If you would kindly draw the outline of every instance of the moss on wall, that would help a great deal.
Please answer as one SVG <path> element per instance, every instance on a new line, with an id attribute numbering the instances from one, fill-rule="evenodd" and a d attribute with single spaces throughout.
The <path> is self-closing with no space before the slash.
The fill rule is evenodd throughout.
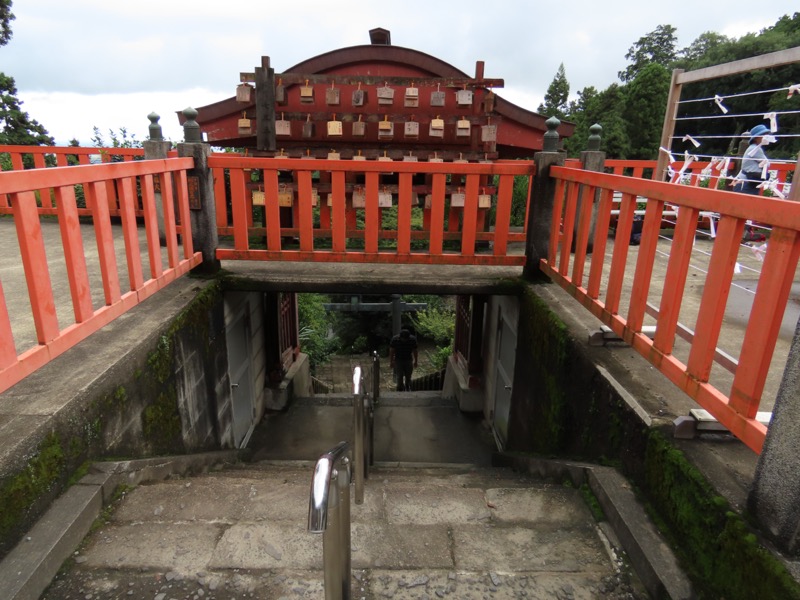
<path id="1" fill-rule="evenodd" d="M 714 599 L 723 597 L 729 600 L 763 598 L 800 599 L 800 587 L 777 559 L 761 545 L 741 516 L 731 510 L 727 501 L 714 490 L 696 467 L 659 431 L 650 431 L 645 459 L 644 491 L 650 502 L 656 519 L 664 532 L 672 541 L 683 567 L 692 578 L 700 598 Z"/>
<path id="2" fill-rule="evenodd" d="M 213 282 L 200 292 L 188 307 L 175 318 L 166 332 L 159 337 L 156 347 L 147 357 L 147 366 L 136 374 L 137 385 L 144 391 L 144 396 L 151 399 L 142 411 L 142 431 L 145 445 L 150 453 L 164 453 L 185 452 L 182 438 L 182 424 L 178 400 L 176 375 L 178 336 L 189 336 L 195 345 L 202 350 L 207 360 L 213 352 L 211 341 L 212 337 L 212 314 L 214 307 L 222 301 L 222 288 L 220 282 Z"/>
<path id="3" fill-rule="evenodd" d="M 164 334 L 159 337 L 153 350 L 147 354 L 143 351 L 134 364 L 126 364 L 124 376 L 102 390 L 94 390 L 94 396 L 83 405 L 55 420 L 53 430 L 43 439 L 30 459 L 0 481 L 0 557 L 4 556 L 58 495 L 85 474 L 89 461 L 112 455 L 119 457 L 178 452 L 184 452 L 181 418 L 178 405 L 175 370 L 176 366 L 175 348 L 177 336 L 187 334 L 209 356 L 216 351 L 212 346 L 212 311 L 222 302 L 222 286 L 216 281 L 200 291 L 190 305 L 173 320 Z M 130 420 L 141 414 L 141 430 L 130 427 Z"/>
<path id="4" fill-rule="evenodd" d="M 562 452 L 568 427 L 565 408 L 566 396 L 564 385 L 568 354 L 569 340 L 566 326 L 529 287 L 521 297 L 518 347 L 522 346 L 514 371 L 525 370 L 527 383 L 524 395 L 533 401 L 524 407 L 530 426 L 522 434 L 526 440 L 527 449 L 544 454 L 550 454 Z M 515 387 L 518 380 L 515 375 Z"/>
<path id="5" fill-rule="evenodd" d="M 573 339 L 566 325 L 536 291 L 541 284 L 532 284 L 520 298 L 520 321 L 508 450 L 562 458 L 572 458 L 618 467 L 633 483 L 643 501 L 647 503 L 651 516 L 671 542 L 685 571 L 692 579 L 700 598 L 728 600 L 758 598 L 800 599 L 800 588 L 782 564 L 761 545 L 742 515 L 737 514 L 666 435 L 645 425 L 596 368 L 591 349 Z"/>
<path id="6" fill-rule="evenodd" d="M 32 507 L 40 502 L 42 498 L 49 498 L 52 494 L 52 490 L 65 475 L 64 468 L 67 461 L 66 455 L 68 451 L 62 444 L 60 437 L 55 433 L 49 433 L 39 446 L 36 453 L 20 472 L 6 480 L 0 487 L 0 539 L 5 540 L 15 534 L 25 522 L 25 517 Z"/>

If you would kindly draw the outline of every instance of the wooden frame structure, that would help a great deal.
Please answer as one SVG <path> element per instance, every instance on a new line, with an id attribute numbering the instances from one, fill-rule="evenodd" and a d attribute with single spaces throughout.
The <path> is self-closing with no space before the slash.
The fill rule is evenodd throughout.
<path id="1" fill-rule="evenodd" d="M 772 68 L 800 62 L 800 46 L 784 50 L 758 56 L 686 72 L 681 69 L 674 69 L 672 76 L 665 114 L 660 147 L 669 149 L 671 140 L 675 130 L 675 123 L 683 84 L 709 80 L 736 74 L 746 73 L 754 70 Z M 654 180 L 663 181 L 668 159 L 663 153 L 659 153 Z"/>

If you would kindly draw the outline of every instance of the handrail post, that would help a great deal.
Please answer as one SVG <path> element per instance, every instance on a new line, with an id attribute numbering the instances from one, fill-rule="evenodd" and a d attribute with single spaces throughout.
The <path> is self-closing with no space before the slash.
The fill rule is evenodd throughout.
<path id="1" fill-rule="evenodd" d="M 351 596 L 351 583 L 350 579 L 351 565 L 350 501 L 350 462 L 347 456 L 349 445 L 344 441 L 320 457 L 316 464 L 312 480 L 308 516 L 308 531 L 315 533 L 323 533 L 323 556 L 325 600 L 349 600 Z"/>
<path id="2" fill-rule="evenodd" d="M 366 470 L 365 462 L 365 438 L 364 399 L 362 373 L 360 365 L 353 368 L 353 395 L 354 441 L 353 446 L 354 464 L 355 504 L 362 504 L 364 500 L 364 482 Z"/>
<path id="3" fill-rule="evenodd" d="M 380 397 L 380 360 L 377 351 L 373 351 L 372 360 L 372 382 L 373 404 L 378 404 Z"/>
<path id="4" fill-rule="evenodd" d="M 368 409 L 367 429 L 368 457 L 367 463 L 368 467 L 374 465 L 374 413 L 375 407 L 379 401 L 380 397 L 380 360 L 377 351 L 373 351 L 372 371 L 373 397 Z"/>

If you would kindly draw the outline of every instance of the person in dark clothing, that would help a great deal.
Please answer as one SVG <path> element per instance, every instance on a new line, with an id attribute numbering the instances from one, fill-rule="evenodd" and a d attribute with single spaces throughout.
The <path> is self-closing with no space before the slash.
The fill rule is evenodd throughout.
<path id="1" fill-rule="evenodd" d="M 390 365 L 394 371 L 397 383 L 397 391 L 411 391 L 411 378 L 413 370 L 417 365 L 418 358 L 417 343 L 415 336 L 411 335 L 410 331 L 406 329 L 402 329 L 399 335 L 394 336 L 390 342 L 389 354 L 390 360 Z"/>

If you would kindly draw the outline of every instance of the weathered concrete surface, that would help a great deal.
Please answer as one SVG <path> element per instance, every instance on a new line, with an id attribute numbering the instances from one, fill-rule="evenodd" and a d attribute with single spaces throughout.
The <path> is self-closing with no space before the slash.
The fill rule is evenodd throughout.
<path id="1" fill-rule="evenodd" d="M 352 505 L 353 597 L 363 599 L 460 598 L 646 598 L 637 578 L 629 573 L 621 555 L 594 521 L 576 489 L 545 483 L 502 469 L 433 468 L 407 469 L 381 467 L 372 472 L 363 505 Z M 91 534 L 43 596 L 43 600 L 74 598 L 266 598 L 322 598 L 322 537 L 304 530 L 312 463 L 301 466 L 245 465 L 199 476 L 138 486 L 121 500 L 109 521 Z M 527 514 L 521 507 L 526 500 L 539 509 Z"/>
<path id="2" fill-rule="evenodd" d="M 453 401 L 443 401 L 436 392 L 382 392 L 381 400 L 375 412 L 374 436 L 375 444 L 375 461 L 386 463 L 456 463 L 489 466 L 494 440 L 480 418 L 461 413 Z M 263 423 L 254 433 L 249 446 L 254 450 L 254 460 L 315 460 L 324 452 L 340 441 L 352 439 L 352 395 L 342 395 L 298 400 L 284 412 L 268 414 Z"/>
<path id="3" fill-rule="evenodd" d="M 517 292 L 521 283 L 522 267 L 491 267 L 476 265 L 420 265 L 356 263 L 330 263 L 272 262 L 268 264 L 251 261 L 224 261 L 222 265 L 228 285 L 233 288 L 260 289 L 267 291 L 282 291 L 360 294 L 390 294 L 394 293 L 417 294 L 512 294 Z"/>

